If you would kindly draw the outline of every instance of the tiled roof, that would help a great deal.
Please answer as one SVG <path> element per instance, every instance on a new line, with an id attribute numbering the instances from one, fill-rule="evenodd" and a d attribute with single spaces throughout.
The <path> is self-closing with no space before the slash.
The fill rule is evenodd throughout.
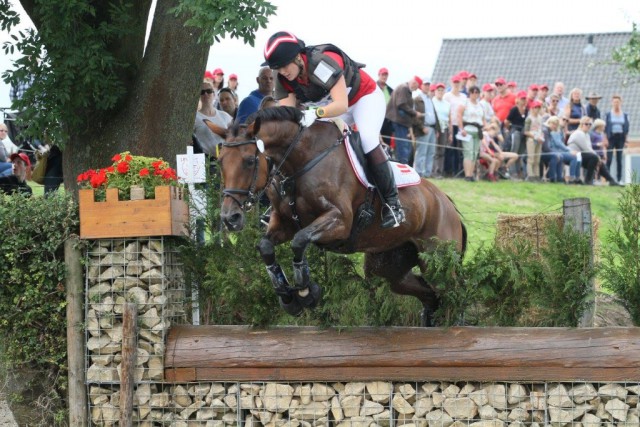
<path id="1" fill-rule="evenodd" d="M 636 81 L 630 81 L 621 70 L 619 65 L 612 63 L 611 54 L 614 49 L 623 45 L 630 39 L 631 33 L 604 33 L 494 38 L 444 39 L 432 77 L 432 81 L 449 83 L 449 78 L 462 69 L 477 74 L 479 84 L 490 82 L 501 76 L 508 81 L 516 81 L 519 89 L 526 89 L 531 84 L 548 83 L 551 92 L 556 81 L 562 81 L 565 85 L 565 97 L 575 87 L 581 88 L 584 96 L 594 91 L 603 96 L 598 105 L 603 114 L 610 110 L 610 97 L 616 93 L 623 97 L 623 110 L 630 115 L 630 137 L 640 138 L 640 84 Z M 589 35 L 593 37 L 593 45 L 598 49 L 595 54 L 587 55 L 583 52 L 587 44 Z"/>

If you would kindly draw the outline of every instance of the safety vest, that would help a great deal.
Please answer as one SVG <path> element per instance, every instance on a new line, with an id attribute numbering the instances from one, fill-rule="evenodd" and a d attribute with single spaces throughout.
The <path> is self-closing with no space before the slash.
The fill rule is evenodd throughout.
<path id="1" fill-rule="evenodd" d="M 282 80 L 292 87 L 299 102 L 303 103 L 319 101 L 326 97 L 341 75 L 345 77 L 346 86 L 351 88 L 348 96 L 349 102 L 358 92 L 361 80 L 359 70 L 366 65 L 352 60 L 347 54 L 337 47 L 331 44 L 323 44 L 315 46 L 307 46 L 304 52 L 307 57 L 307 66 L 309 79 L 311 84 L 307 86 L 299 84 L 296 80 L 290 81 Z M 335 60 L 323 53 L 327 51 L 336 53 L 341 56 L 344 64 L 344 71 Z M 279 74 L 278 79 L 285 79 Z"/>

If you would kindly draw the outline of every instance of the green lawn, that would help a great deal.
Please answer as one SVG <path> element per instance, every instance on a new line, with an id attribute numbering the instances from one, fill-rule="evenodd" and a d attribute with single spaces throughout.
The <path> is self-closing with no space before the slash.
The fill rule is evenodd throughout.
<path id="1" fill-rule="evenodd" d="M 592 214 L 596 216 L 600 223 L 598 233 L 600 243 L 619 216 L 617 202 L 619 195 L 623 191 L 621 187 L 572 185 L 541 183 L 516 182 L 503 180 L 493 183 L 487 181 L 469 182 L 459 179 L 431 180 L 452 198 L 463 215 L 463 220 L 469 232 L 469 246 L 472 251 L 484 242 L 491 243 L 495 237 L 496 223 L 498 214 L 521 214 L 562 213 L 563 200 L 586 197 L 590 199 Z"/>

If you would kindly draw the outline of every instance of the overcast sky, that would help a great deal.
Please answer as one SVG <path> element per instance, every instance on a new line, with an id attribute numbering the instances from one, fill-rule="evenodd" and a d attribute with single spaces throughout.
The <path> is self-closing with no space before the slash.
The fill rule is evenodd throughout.
<path id="1" fill-rule="evenodd" d="M 413 75 L 427 76 L 431 74 L 443 39 L 564 34 L 583 34 L 606 32 L 631 32 L 633 22 L 640 22 L 640 2 L 634 0 L 580 1 L 536 0 L 518 3 L 511 0 L 490 0 L 482 2 L 475 0 L 442 1 L 396 0 L 326 0 L 318 1 L 296 0 L 270 0 L 277 8 L 277 15 L 272 17 L 267 29 L 257 31 L 255 48 L 234 39 L 225 39 L 211 47 L 207 69 L 223 68 L 226 79 L 231 72 L 239 75 L 239 94 L 241 99 L 256 87 L 255 78 L 263 60 L 262 49 L 270 34 L 282 30 L 291 31 L 308 44 L 332 43 L 343 49 L 355 60 L 367 64 L 366 70 L 375 78 L 380 67 L 387 67 L 390 71 L 389 83 L 393 86 L 408 80 Z M 0 108 L 9 106 L 8 87 L 0 81 Z M 0 72 L 12 66 L 10 60 L 0 51 Z M 8 39 L 7 32 L 1 32 L 0 44 Z"/>

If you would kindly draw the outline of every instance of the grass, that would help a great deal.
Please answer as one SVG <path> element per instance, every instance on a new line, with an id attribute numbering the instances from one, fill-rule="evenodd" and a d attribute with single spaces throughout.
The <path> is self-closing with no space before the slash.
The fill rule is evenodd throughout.
<path id="1" fill-rule="evenodd" d="M 469 248 L 472 252 L 484 243 L 490 244 L 494 240 L 498 214 L 531 214 L 562 213 L 564 199 L 590 198 L 592 214 L 599 220 L 598 239 L 600 244 L 619 218 L 617 202 L 622 191 L 622 187 L 573 185 L 519 182 L 501 180 L 496 183 L 485 181 L 469 182 L 459 179 L 443 179 L 431 181 L 451 197 L 462 214 L 469 233 Z"/>

